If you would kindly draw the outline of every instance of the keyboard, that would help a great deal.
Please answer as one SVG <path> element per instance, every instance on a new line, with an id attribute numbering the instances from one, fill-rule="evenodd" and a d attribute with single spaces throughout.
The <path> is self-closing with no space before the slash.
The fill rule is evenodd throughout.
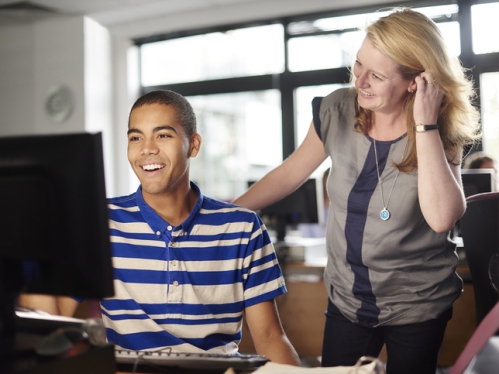
<path id="1" fill-rule="evenodd" d="M 175 368 L 186 369 L 221 370 L 225 371 L 226 369 L 231 368 L 238 370 L 256 368 L 265 364 L 269 360 L 263 356 L 252 354 L 229 355 L 209 353 L 179 353 L 160 351 L 134 351 L 115 349 L 115 355 L 117 368 L 129 370 L 133 367 L 141 367 L 136 370 L 142 372 L 147 371 L 147 366 L 151 369 L 156 368 Z"/>

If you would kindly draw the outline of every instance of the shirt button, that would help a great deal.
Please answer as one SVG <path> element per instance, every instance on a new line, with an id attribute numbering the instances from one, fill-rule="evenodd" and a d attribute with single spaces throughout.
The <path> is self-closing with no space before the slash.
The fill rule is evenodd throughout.
<path id="1" fill-rule="evenodd" d="M 173 284 L 176 288 L 179 284 L 178 281 L 174 281 Z"/>
<path id="2" fill-rule="evenodd" d="M 176 242 L 170 242 L 171 247 L 176 247 L 177 243 L 176 245 Z"/>
<path id="3" fill-rule="evenodd" d="M 172 266 L 177 266 L 177 261 L 176 260 L 172 260 L 171 264 L 172 262 Z"/>
<path id="4" fill-rule="evenodd" d="M 167 228 L 168 231 L 172 231 L 172 227 L 170 224 Z"/>
<path id="5" fill-rule="evenodd" d="M 160 236 L 161 234 L 160 230 L 159 232 L 158 230 L 156 233 L 157 236 Z"/>

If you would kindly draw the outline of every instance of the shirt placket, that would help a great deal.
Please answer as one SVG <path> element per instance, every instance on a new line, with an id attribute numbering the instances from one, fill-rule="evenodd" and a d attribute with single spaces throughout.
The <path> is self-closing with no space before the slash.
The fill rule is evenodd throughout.
<path id="1" fill-rule="evenodd" d="M 170 240 L 168 244 L 168 253 L 169 251 L 168 260 L 168 292 L 167 299 L 168 303 L 182 303 L 183 283 L 182 263 L 180 260 L 179 235 L 179 231 L 175 232 L 175 228 L 171 226 L 166 227 L 171 233 Z"/>

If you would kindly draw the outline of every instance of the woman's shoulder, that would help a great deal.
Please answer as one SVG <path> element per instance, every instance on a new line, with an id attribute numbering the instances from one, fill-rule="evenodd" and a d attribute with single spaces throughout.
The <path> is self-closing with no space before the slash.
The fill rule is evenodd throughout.
<path id="1" fill-rule="evenodd" d="M 320 103 L 320 111 L 321 115 L 328 114 L 326 113 L 334 112 L 339 114 L 342 113 L 349 116 L 353 113 L 355 113 L 355 107 L 357 92 L 355 87 L 345 87 L 336 90 L 332 92 L 322 99 Z"/>

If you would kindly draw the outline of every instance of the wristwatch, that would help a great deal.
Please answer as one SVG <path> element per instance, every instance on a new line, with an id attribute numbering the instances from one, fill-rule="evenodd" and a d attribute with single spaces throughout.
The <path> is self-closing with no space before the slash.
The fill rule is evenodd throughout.
<path id="1" fill-rule="evenodd" d="M 430 130 L 438 130 L 438 125 L 435 124 L 427 125 L 420 123 L 419 123 L 415 125 L 415 131 L 419 133 L 424 132 Z"/>

